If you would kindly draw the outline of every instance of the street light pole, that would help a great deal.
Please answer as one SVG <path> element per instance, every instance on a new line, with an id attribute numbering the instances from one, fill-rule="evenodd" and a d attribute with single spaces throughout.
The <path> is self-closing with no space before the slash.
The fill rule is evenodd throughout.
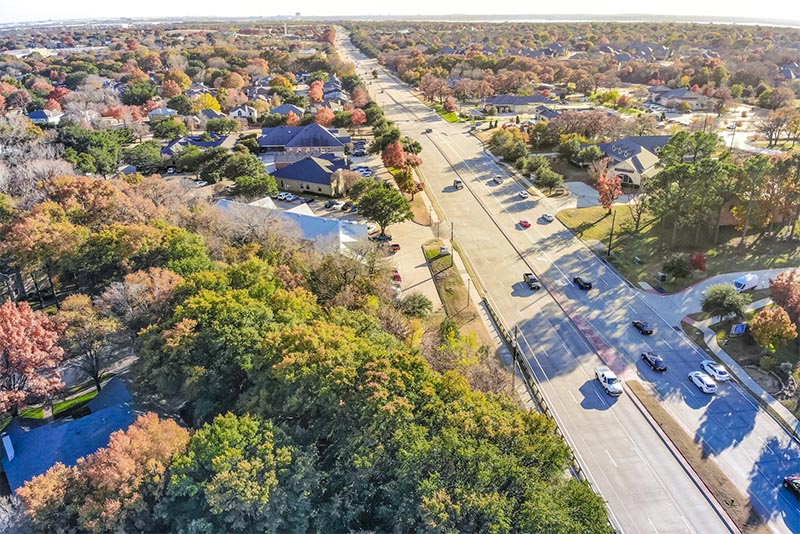
<path id="1" fill-rule="evenodd" d="M 512 348 L 512 395 L 514 394 L 515 390 L 516 367 L 517 361 L 517 340 L 518 328 L 515 324 L 514 334 L 514 338 L 511 342 Z"/>
<path id="2" fill-rule="evenodd" d="M 608 248 L 607 253 L 607 257 L 611 257 L 610 256 L 612 248 L 613 236 L 614 232 L 615 222 L 616 211 L 613 211 L 613 206 L 612 208 L 612 223 L 611 230 L 609 238 Z"/>
<path id="3" fill-rule="evenodd" d="M 731 151 L 732 153 L 733 148 L 736 130 L 736 124 L 734 121 L 731 137 L 731 142 L 729 151 Z"/>
<path id="4" fill-rule="evenodd" d="M 470 303 L 470 292 L 471 282 L 471 278 L 468 278 L 467 281 L 467 307 L 469 307 Z"/>

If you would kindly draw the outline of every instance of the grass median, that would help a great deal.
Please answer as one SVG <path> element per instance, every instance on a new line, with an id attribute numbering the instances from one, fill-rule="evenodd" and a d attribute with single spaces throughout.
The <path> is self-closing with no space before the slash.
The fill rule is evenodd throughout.
<path id="1" fill-rule="evenodd" d="M 445 310 L 448 316 L 455 319 L 462 324 L 475 318 L 475 313 L 469 302 L 467 288 L 454 263 L 453 253 L 441 254 L 441 247 L 445 244 L 439 239 L 434 239 L 427 242 L 422 247 L 438 291 L 442 299 Z"/>
<path id="2" fill-rule="evenodd" d="M 738 528 L 745 534 L 767 534 L 772 531 L 764 522 L 763 518 L 753 509 L 746 495 L 741 493 L 719 467 L 714 460 L 707 456 L 703 449 L 678 423 L 649 391 L 638 381 L 632 380 L 625 383 L 684 458 Z"/>

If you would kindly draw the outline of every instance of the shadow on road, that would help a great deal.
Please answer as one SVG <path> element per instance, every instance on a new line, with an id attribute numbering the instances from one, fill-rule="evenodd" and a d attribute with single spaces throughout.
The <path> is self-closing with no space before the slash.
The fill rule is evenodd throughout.
<path id="1" fill-rule="evenodd" d="M 783 476 L 800 472 L 800 449 L 792 442 L 783 443 L 775 437 L 771 437 L 766 440 L 750 473 L 750 483 L 748 490 L 753 508 L 766 518 L 782 517 L 790 532 L 800 532 L 800 505 L 797 497 L 782 486 Z"/>
<path id="2" fill-rule="evenodd" d="M 578 389 L 583 396 L 580 406 L 584 409 L 603 410 L 607 410 L 617 402 L 617 397 L 606 394 L 602 387 L 597 380 L 589 380 Z"/>

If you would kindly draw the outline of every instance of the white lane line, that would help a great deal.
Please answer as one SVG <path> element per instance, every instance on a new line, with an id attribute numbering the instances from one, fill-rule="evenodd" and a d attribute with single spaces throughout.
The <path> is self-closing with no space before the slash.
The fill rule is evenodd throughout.
<path id="1" fill-rule="evenodd" d="M 662 336 L 659 338 L 672 350 L 673 348 L 671 344 Z"/>
<path id="2" fill-rule="evenodd" d="M 696 397 L 698 396 L 696 392 L 692 389 L 687 386 L 686 384 L 682 383 L 681 384 L 692 396 Z"/>
<path id="3" fill-rule="evenodd" d="M 648 521 L 650 524 L 653 530 L 653 532 L 655 532 L 657 533 L 658 531 L 651 519 L 648 516 Z"/>
<path id="4" fill-rule="evenodd" d="M 605 449 L 605 451 L 615 468 L 619 467 L 618 466 L 614 459 L 607 449 Z"/>
<path id="5" fill-rule="evenodd" d="M 642 342 L 650 351 L 654 351 L 653 350 L 652 346 L 648 343 L 646 341 L 642 340 Z"/>
<path id="6" fill-rule="evenodd" d="M 576 405 L 579 404 L 580 404 L 576 397 L 573 394 L 571 390 L 567 390 L 571 398 L 572 398 Z"/>

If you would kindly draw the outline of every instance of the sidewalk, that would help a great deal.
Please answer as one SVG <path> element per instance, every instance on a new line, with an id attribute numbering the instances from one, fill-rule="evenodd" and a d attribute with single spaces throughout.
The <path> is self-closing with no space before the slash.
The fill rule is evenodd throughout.
<path id="1" fill-rule="evenodd" d="M 800 439 L 800 421 L 780 402 L 767 392 L 722 348 L 718 344 L 715 331 L 711 330 L 710 325 L 716 322 L 713 317 L 702 321 L 696 321 L 686 316 L 683 321 L 693 326 L 702 332 L 705 343 L 714 354 L 731 372 L 741 385 L 764 405 L 768 406 L 773 417 L 793 434 L 795 438 Z M 770 303 L 771 299 L 765 298 L 748 305 L 747 310 L 751 311 L 765 306 Z"/>

